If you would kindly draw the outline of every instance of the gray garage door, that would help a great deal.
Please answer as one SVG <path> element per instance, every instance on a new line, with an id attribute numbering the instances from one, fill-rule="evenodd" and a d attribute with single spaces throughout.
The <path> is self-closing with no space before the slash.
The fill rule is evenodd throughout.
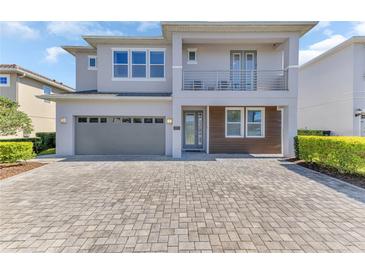
<path id="1" fill-rule="evenodd" d="M 137 117 L 133 116 L 123 117 L 103 117 L 89 116 L 87 117 L 76 117 L 75 134 L 75 151 L 77 155 L 165 155 L 165 120 L 161 117 Z"/>

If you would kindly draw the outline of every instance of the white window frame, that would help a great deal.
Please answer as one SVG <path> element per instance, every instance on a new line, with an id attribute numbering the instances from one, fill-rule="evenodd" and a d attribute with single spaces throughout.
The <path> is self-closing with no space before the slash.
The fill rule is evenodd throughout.
<path id="1" fill-rule="evenodd" d="M 111 48 L 112 52 L 111 56 L 112 62 L 112 81 L 137 81 L 144 82 L 142 81 L 161 82 L 166 81 L 166 49 L 164 48 Z M 159 51 L 164 52 L 164 77 L 162 78 L 151 78 L 150 75 L 150 51 Z M 132 76 L 132 51 L 146 51 L 146 77 L 134 78 Z M 116 51 L 127 51 L 128 53 L 128 77 L 114 77 L 114 52 Z"/>
<path id="2" fill-rule="evenodd" d="M 265 107 L 246 107 L 246 138 L 265 138 Z M 252 136 L 248 135 L 248 124 L 261 124 L 261 136 Z M 248 116 L 249 118 L 248 111 L 261 111 L 261 123 L 255 122 L 248 122 Z"/>
<path id="3" fill-rule="evenodd" d="M 244 138 L 245 136 L 245 108 L 243 107 L 226 107 L 225 110 L 225 138 Z M 227 134 L 227 128 L 228 123 L 231 124 L 236 124 L 240 123 L 240 127 L 241 135 L 234 136 L 230 135 Z M 241 113 L 241 121 L 239 122 L 228 122 L 228 117 L 227 112 L 231 110 L 239 110 Z"/>
<path id="4" fill-rule="evenodd" d="M 112 80 L 115 81 L 124 81 L 129 79 L 130 75 L 130 54 L 129 49 L 123 48 L 114 48 L 113 47 L 111 56 L 112 64 Z M 127 59 L 128 63 L 126 64 L 124 64 L 114 63 L 114 52 L 116 52 L 117 51 L 126 51 L 127 53 Z M 127 77 L 115 77 L 114 74 L 114 66 L 116 65 L 127 65 Z"/>
<path id="5" fill-rule="evenodd" d="M 196 64 L 198 63 L 197 58 L 197 48 L 188 48 L 187 51 L 187 64 Z M 194 52 L 195 54 L 195 60 L 190 60 L 190 52 Z"/>
<path id="6" fill-rule="evenodd" d="M 97 56 L 93 55 L 89 55 L 88 58 L 88 70 L 97 70 Z M 90 66 L 90 59 L 95 59 L 95 67 Z"/>
<path id="7" fill-rule="evenodd" d="M 166 65 L 165 67 L 166 60 L 166 56 L 165 49 L 149 49 L 148 52 L 148 76 L 150 80 L 155 80 L 165 79 L 166 71 Z M 151 64 L 150 61 L 150 53 L 152 52 L 162 52 L 164 53 L 163 58 L 163 64 L 162 64 L 164 68 L 164 72 L 163 77 L 151 77 L 150 73 L 151 69 L 151 66 L 161 66 L 161 64 Z"/>
<path id="8" fill-rule="evenodd" d="M 148 62 L 149 64 L 148 56 L 146 56 L 150 53 L 146 50 L 148 49 L 133 49 L 131 50 L 130 51 L 130 70 L 131 74 L 130 75 L 131 79 L 145 79 L 147 78 L 149 73 L 148 68 Z M 144 52 L 145 54 L 145 64 L 133 64 L 133 52 Z M 145 77 L 133 77 L 133 66 L 145 66 Z"/>
<path id="9" fill-rule="evenodd" d="M 10 87 L 10 75 L 6 74 L 0 74 L 0 77 L 6 78 L 7 79 L 7 83 L 5 84 L 0 84 L 1 87 Z"/>

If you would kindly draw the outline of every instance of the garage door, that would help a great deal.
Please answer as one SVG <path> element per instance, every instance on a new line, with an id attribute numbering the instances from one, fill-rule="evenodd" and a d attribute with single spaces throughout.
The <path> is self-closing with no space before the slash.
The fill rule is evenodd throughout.
<path id="1" fill-rule="evenodd" d="M 76 117 L 75 134 L 75 153 L 78 155 L 165 155 L 165 121 L 163 117 L 137 117 L 133 116 L 125 117 L 103 117 L 89 116 L 87 117 Z"/>

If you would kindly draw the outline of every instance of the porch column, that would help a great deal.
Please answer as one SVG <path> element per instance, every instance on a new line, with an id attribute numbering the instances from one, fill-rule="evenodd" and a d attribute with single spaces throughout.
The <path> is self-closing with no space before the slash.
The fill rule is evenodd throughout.
<path id="1" fill-rule="evenodd" d="M 173 114 L 173 123 L 172 144 L 172 154 L 173 158 L 181 158 L 181 153 L 182 148 L 181 144 L 182 136 L 182 125 L 181 120 L 182 114 L 181 109 L 181 105 L 173 101 L 173 106 L 172 110 Z"/>
<path id="2" fill-rule="evenodd" d="M 172 84 L 173 88 L 172 92 L 174 93 L 179 92 L 182 88 L 182 38 L 180 34 L 173 33 L 172 36 L 172 77 L 173 75 Z"/>
<path id="3" fill-rule="evenodd" d="M 298 92 L 298 74 L 299 64 L 298 66 L 299 58 L 298 56 L 299 52 L 299 37 L 296 35 L 294 35 L 289 37 L 285 44 L 284 48 L 284 68 L 288 70 L 288 89 L 291 94 L 296 96 Z"/>
<path id="4" fill-rule="evenodd" d="M 283 137 L 282 135 L 283 143 L 283 151 L 284 157 L 294 157 L 295 155 L 294 144 L 294 138 L 297 134 L 297 105 L 296 101 L 282 108 L 283 114 L 283 119 L 282 124 L 283 128 L 282 131 Z"/>

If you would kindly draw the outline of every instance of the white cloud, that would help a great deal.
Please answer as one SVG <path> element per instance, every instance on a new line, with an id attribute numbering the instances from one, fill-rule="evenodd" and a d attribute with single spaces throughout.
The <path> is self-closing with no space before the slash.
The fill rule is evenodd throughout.
<path id="1" fill-rule="evenodd" d="M 73 22 L 69 21 L 67 22 L 51 22 L 47 24 L 47 29 L 50 34 L 61 36 L 71 39 L 78 39 L 82 35 L 122 35 L 123 33 L 117 30 L 112 30 L 102 26 L 99 22 Z"/>
<path id="2" fill-rule="evenodd" d="M 333 35 L 328 38 L 321 41 L 313 44 L 308 47 L 308 49 L 302 50 L 300 50 L 299 55 L 299 64 L 303 64 L 307 62 L 326 51 L 336 46 L 346 40 L 346 39 L 343 35 L 337 34 Z"/>
<path id="3" fill-rule="evenodd" d="M 337 34 L 335 35 L 333 35 L 328 38 L 316 43 L 309 46 L 309 49 L 314 50 L 325 51 L 337 45 L 346 40 L 346 39 L 343 35 Z"/>
<path id="4" fill-rule="evenodd" d="M 365 21 L 363 22 L 356 22 L 354 25 L 354 35 L 365 35 Z"/>
<path id="5" fill-rule="evenodd" d="M 140 22 L 138 27 L 137 30 L 139 32 L 143 32 L 147 31 L 151 29 L 159 28 L 160 26 L 159 22 L 153 22 L 143 21 L 145 22 Z"/>
<path id="6" fill-rule="evenodd" d="M 323 32 L 323 34 L 327 35 L 325 36 L 329 36 L 333 35 L 334 30 L 333 32 L 333 30 L 328 28 L 329 29 L 325 29 Z"/>
<path id="7" fill-rule="evenodd" d="M 319 30 L 327 28 L 331 25 L 331 22 L 329 21 L 321 21 L 315 26 L 314 30 L 318 31 Z"/>
<path id="8" fill-rule="evenodd" d="M 60 55 L 66 54 L 66 52 L 60 47 L 49 47 L 51 48 L 47 48 L 46 51 L 45 61 L 49 63 L 57 63 Z"/>
<path id="9" fill-rule="evenodd" d="M 4 23 L 0 23 L 0 27 L 1 31 L 2 34 L 10 36 L 14 36 L 25 39 L 35 39 L 39 37 L 39 31 L 36 29 L 32 28 L 25 23 L 23 22 L 2 22 Z"/>

